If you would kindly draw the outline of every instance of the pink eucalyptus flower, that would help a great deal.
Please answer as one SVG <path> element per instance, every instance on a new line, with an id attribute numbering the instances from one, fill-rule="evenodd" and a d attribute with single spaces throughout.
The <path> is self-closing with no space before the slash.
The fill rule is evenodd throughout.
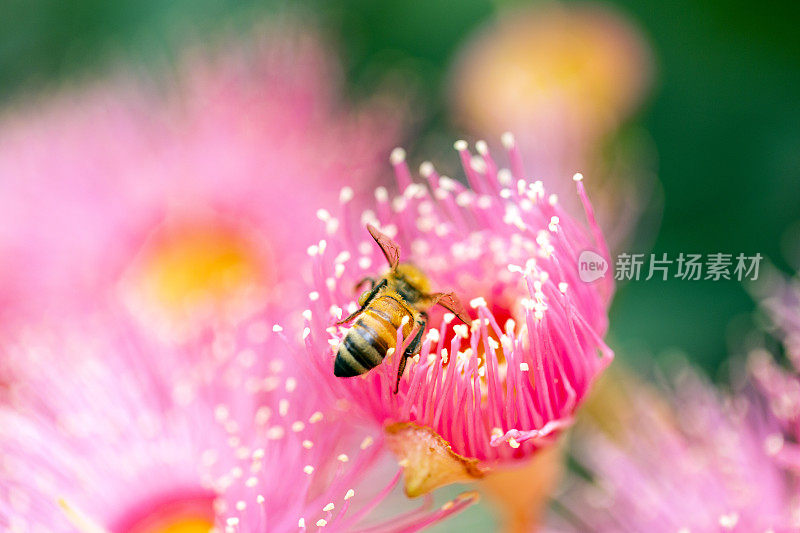
<path id="1" fill-rule="evenodd" d="M 428 184 L 413 182 L 401 149 L 393 153 L 392 160 L 402 193 L 391 200 L 383 187 L 376 190 L 376 210 L 359 213 L 345 202 L 340 219 L 323 212 L 330 230 L 324 240 L 310 248 L 314 279 L 304 333 L 310 361 L 337 398 L 346 400 L 355 417 L 367 419 L 386 429 L 390 444 L 405 468 L 406 491 L 415 496 L 449 482 L 482 477 L 489 468 L 531 457 L 538 448 L 552 443 L 571 420 L 594 380 L 614 356 L 601 339 L 607 327 L 607 308 L 613 285 L 610 274 L 588 283 L 579 278 L 578 257 L 586 249 L 598 262 L 607 261 L 607 252 L 584 191 L 580 175 L 576 175 L 577 188 L 586 209 L 588 229 L 565 213 L 554 196 L 547 196 L 540 182 L 529 182 L 509 134 L 510 169 L 499 170 L 484 143 L 477 146 L 479 155 L 471 155 L 464 141 L 456 143 L 471 188 L 438 174 L 428 162 L 420 169 Z M 408 363 L 397 394 L 393 394 L 400 360 L 398 356 L 411 342 L 419 326 L 407 322 L 399 327 L 382 365 L 356 378 L 334 377 L 334 358 L 348 328 L 335 322 L 357 308 L 353 285 L 365 276 L 381 276 L 389 270 L 383 254 L 363 225 L 373 223 L 400 245 L 400 262 L 411 262 L 428 276 L 432 291 L 453 291 L 470 309 L 471 324 L 454 324 L 454 315 L 433 306 L 419 353 Z"/>
<path id="2" fill-rule="evenodd" d="M 772 461 L 769 454 L 775 422 L 745 397 L 727 398 L 686 369 L 676 380 L 674 388 L 666 398 L 656 397 L 643 387 L 629 386 L 625 394 L 626 423 L 612 433 L 582 427 L 573 434 L 576 460 L 587 475 L 573 476 L 565 492 L 558 498 L 560 515 L 553 514 L 549 531 L 638 532 L 696 532 L 719 531 L 748 532 L 785 532 L 797 530 L 797 502 L 785 472 Z"/>
<path id="3" fill-rule="evenodd" d="M 105 316 L 86 323 L 72 323 L 58 334 L 53 329 L 32 332 L 8 350 L 6 361 L 15 379 L 9 404 L 0 408 L 0 529 L 16 532 L 61 531 L 160 533 L 168 531 L 207 532 L 215 523 L 220 531 L 296 531 L 305 518 L 307 529 L 318 529 L 326 520 L 336 532 L 366 517 L 376 518 L 372 511 L 396 481 L 375 471 L 382 437 L 345 423 L 340 413 L 315 392 L 316 383 L 299 373 L 294 355 L 302 346 L 291 347 L 277 327 L 259 317 L 235 332 L 219 332 L 191 346 L 192 356 L 149 342 L 124 322 Z M 395 524 L 408 530 L 442 519 L 475 501 L 468 493 L 442 509 L 401 517 Z M 352 487 L 359 489 L 359 498 L 353 498 Z"/>
<path id="4" fill-rule="evenodd" d="M 127 74 L 115 82 L 100 82 L 94 87 L 66 91 L 46 100 L 6 110 L 0 123 L 0 262 L 2 311 L 16 320 L 24 310 L 35 315 L 83 297 L 87 291 L 117 289 L 148 326 L 182 335 L 200 318 L 234 319 L 266 302 L 282 302 L 291 296 L 296 264 L 316 229 L 314 218 L 317 207 L 335 202 L 344 184 L 373 183 L 378 156 L 387 151 L 398 130 L 397 113 L 375 113 L 377 101 L 358 110 L 344 110 L 338 92 L 339 71 L 334 58 L 306 29 L 255 38 L 248 45 L 230 45 L 215 54 L 203 50 L 186 54 L 172 73 L 162 73 L 161 88 Z"/>
<path id="5" fill-rule="evenodd" d="M 451 87 L 454 116 L 471 131 L 499 135 L 508 128 L 513 128 L 530 157 L 542 165 L 535 170 L 548 179 L 557 179 L 559 174 L 585 164 L 587 151 L 595 150 L 604 136 L 613 131 L 639 107 L 650 87 L 653 67 L 650 48 L 636 26 L 624 16 L 605 4 L 549 4 L 509 8 L 467 41 L 453 69 Z"/>
<path id="6" fill-rule="evenodd" d="M 577 168 L 592 173 L 594 187 L 592 199 L 605 235 L 613 248 L 619 247 L 635 228 L 644 207 L 657 191 L 652 144 L 646 132 L 632 129 L 619 136 L 620 127 L 639 109 L 652 83 L 653 62 L 651 48 L 635 24 L 611 6 L 598 3 L 571 4 L 550 2 L 510 6 L 465 42 L 452 69 L 450 87 L 453 117 L 462 127 L 474 134 L 499 135 L 508 129 L 515 131 L 521 152 L 549 191 L 564 196 L 567 209 L 579 208 L 562 177 Z"/>
<path id="7" fill-rule="evenodd" d="M 800 377 L 798 373 L 800 369 L 800 283 L 796 278 L 788 281 L 775 271 L 767 279 L 773 283 L 766 288 L 767 292 L 760 304 L 772 321 L 777 336 L 782 342 L 788 365 L 778 363 L 773 355 L 763 348 L 753 350 L 749 358 L 749 367 L 752 375 L 766 399 L 771 413 L 779 422 L 780 428 L 773 437 L 771 452 L 779 463 L 792 469 L 795 476 L 800 472 Z"/>

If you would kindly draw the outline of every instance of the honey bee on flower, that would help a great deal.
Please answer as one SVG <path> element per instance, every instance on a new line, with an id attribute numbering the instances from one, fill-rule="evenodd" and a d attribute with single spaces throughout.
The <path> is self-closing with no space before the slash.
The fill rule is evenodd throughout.
<path id="1" fill-rule="evenodd" d="M 381 427 L 404 472 L 406 493 L 416 497 L 454 481 L 489 481 L 494 474 L 525 465 L 537 456 L 558 462 L 557 454 L 548 455 L 561 432 L 572 424 L 573 414 L 613 355 L 603 342 L 613 281 L 608 277 L 586 284 L 578 278 L 577 259 L 580 252 L 591 248 L 607 258 L 605 245 L 578 175 L 575 181 L 589 224 L 579 224 L 539 182 L 529 182 L 511 135 L 506 135 L 510 167 L 501 169 L 483 141 L 476 144 L 477 154 L 470 154 L 464 141 L 456 143 L 469 187 L 438 173 L 430 163 L 421 164 L 422 183 L 413 180 L 402 149 L 391 154 L 400 191 L 393 199 L 383 187 L 376 190 L 374 208 L 358 214 L 344 196 L 340 216 L 326 210 L 318 214 L 330 227 L 324 239 L 307 250 L 312 257 L 313 287 L 306 312 L 304 336 L 311 370 L 325 378 L 331 398 L 346 404 L 353 420 L 365 420 Z M 446 288 L 467 303 L 468 324 L 455 324 L 455 313 L 432 308 L 417 354 L 410 358 L 394 395 L 398 373 L 416 337 L 403 330 L 407 324 L 396 324 L 397 348 L 370 372 L 344 381 L 329 372 L 349 331 L 337 323 L 361 308 L 352 301 L 352 286 L 385 262 L 384 251 L 362 236 L 365 223 L 373 225 L 405 251 L 405 257 L 426 274 L 432 286 Z"/>

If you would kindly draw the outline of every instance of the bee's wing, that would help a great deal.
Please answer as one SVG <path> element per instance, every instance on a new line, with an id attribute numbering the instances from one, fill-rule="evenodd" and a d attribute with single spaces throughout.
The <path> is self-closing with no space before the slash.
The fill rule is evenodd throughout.
<path id="1" fill-rule="evenodd" d="M 430 306 L 438 304 L 444 307 L 456 315 L 460 320 L 466 324 L 470 324 L 471 320 L 469 316 L 458 297 L 454 293 L 450 292 L 451 293 L 435 293 L 430 295 Z"/>
<path id="2" fill-rule="evenodd" d="M 394 242 L 391 238 L 381 232 L 371 224 L 367 224 L 367 229 L 381 249 L 385 256 L 389 264 L 391 269 L 393 269 L 398 265 L 400 256 L 400 249 L 398 244 Z"/>

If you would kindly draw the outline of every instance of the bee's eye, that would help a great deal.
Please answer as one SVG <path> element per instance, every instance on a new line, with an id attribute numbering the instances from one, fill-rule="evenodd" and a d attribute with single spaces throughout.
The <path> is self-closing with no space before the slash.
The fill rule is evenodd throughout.
<path id="1" fill-rule="evenodd" d="M 371 288 L 363 292 L 360 296 L 358 300 L 359 307 L 360 306 L 364 306 L 371 292 Z"/>

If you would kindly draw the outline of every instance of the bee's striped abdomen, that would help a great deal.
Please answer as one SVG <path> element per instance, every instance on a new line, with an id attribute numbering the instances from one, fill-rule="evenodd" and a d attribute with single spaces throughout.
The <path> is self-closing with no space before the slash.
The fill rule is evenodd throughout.
<path id="1" fill-rule="evenodd" d="M 401 324 L 404 316 L 412 317 L 408 309 L 396 299 L 390 296 L 381 296 L 373 300 L 368 307 L 357 319 L 340 344 L 337 353 L 334 366 L 334 374 L 338 377 L 350 377 L 363 374 L 380 364 L 386 355 L 387 351 L 395 346 L 397 329 Z M 407 335 L 411 328 L 414 321 L 410 320 L 404 327 L 403 334 Z"/>

